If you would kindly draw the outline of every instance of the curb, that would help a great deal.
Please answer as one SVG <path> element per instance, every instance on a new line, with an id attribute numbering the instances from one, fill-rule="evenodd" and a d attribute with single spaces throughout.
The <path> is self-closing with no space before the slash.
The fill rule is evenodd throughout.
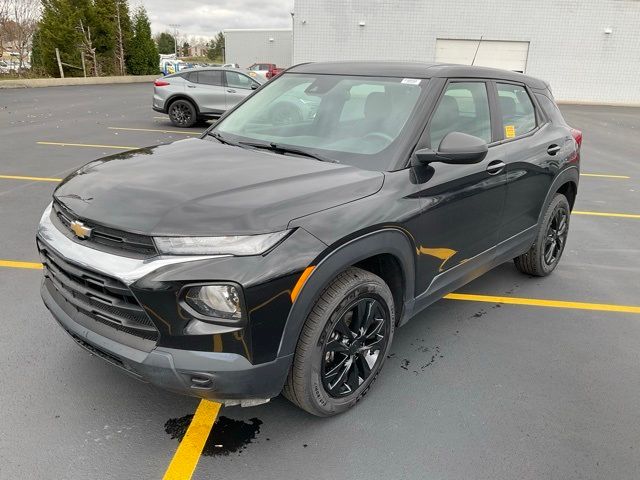
<path id="1" fill-rule="evenodd" d="M 62 86 L 85 85 L 120 84 L 127 83 L 139 83 L 152 82 L 162 75 L 159 73 L 155 75 L 132 76 L 87 77 L 52 78 L 32 79 L 22 79 L 0 80 L 0 89 L 19 88 L 32 88 Z"/>

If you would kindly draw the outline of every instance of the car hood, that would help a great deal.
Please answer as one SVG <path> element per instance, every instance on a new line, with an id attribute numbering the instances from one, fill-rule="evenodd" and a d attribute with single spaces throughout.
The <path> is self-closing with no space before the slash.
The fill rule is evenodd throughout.
<path id="1" fill-rule="evenodd" d="M 384 178 L 382 173 L 301 157 L 247 149 L 225 145 L 206 139 L 190 139 L 168 144 L 122 153 L 91 162 L 66 178 L 55 191 L 54 197 L 81 218 L 115 228 L 148 235 L 236 235 L 266 233 L 286 229 L 289 222 L 296 218 L 372 195 L 381 188 Z"/>

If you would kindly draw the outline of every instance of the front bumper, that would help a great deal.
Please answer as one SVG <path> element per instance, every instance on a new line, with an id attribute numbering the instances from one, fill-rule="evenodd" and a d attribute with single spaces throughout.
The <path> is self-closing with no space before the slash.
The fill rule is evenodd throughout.
<path id="1" fill-rule="evenodd" d="M 142 338 L 104 324 L 86 314 L 83 306 L 67 300 L 45 272 L 42 288 L 42 298 L 56 320 L 81 346 L 139 379 L 182 394 L 218 400 L 228 404 L 254 399 L 264 401 L 279 394 L 284 384 L 292 358 L 292 351 L 279 352 L 284 328 L 291 306 L 290 291 L 299 276 L 297 264 L 308 265 L 323 244 L 302 229 L 298 229 L 289 239 L 289 247 L 278 246 L 269 256 L 233 257 L 219 255 L 197 256 L 157 256 L 149 258 L 125 257 L 88 247 L 71 239 L 53 224 L 50 205 L 43 214 L 38 230 L 37 240 L 40 248 L 53 252 L 76 269 L 99 273 L 121 282 L 133 292 L 141 306 L 148 312 L 159 333 L 158 340 Z M 176 300 L 180 287 L 187 283 L 212 281 L 223 278 L 243 286 L 246 305 L 249 315 L 246 326 L 216 326 L 218 334 L 186 335 L 183 328 L 192 320 Z M 276 277 L 266 277 L 265 272 Z"/>
<path id="2" fill-rule="evenodd" d="M 41 288 L 41 294 L 45 304 L 59 324 L 71 335 L 76 342 L 91 353 L 118 367 L 135 378 L 181 394 L 216 400 L 228 404 L 240 404 L 248 405 L 260 403 L 278 395 L 285 381 L 291 361 L 291 355 L 277 358 L 271 362 L 253 365 L 245 358 L 240 355 L 229 353 L 194 351 L 157 347 L 148 352 L 136 349 L 110 339 L 84 327 L 78 321 L 82 313 L 75 311 L 65 311 L 54 298 L 55 292 L 50 291 L 44 281 Z"/>

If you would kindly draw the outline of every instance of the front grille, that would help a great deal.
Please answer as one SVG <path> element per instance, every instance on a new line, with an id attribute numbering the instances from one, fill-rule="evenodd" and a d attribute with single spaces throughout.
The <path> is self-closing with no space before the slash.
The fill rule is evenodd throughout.
<path id="1" fill-rule="evenodd" d="M 81 241 L 88 246 L 92 246 L 99 249 L 113 252 L 113 251 L 132 254 L 135 256 L 152 256 L 158 253 L 151 237 L 147 236 L 123 231 L 100 225 L 90 221 L 82 220 L 58 201 L 54 201 L 52 209 L 54 218 L 60 222 L 58 226 L 64 228 L 65 233 L 72 236 L 71 229 L 71 222 L 77 220 L 81 220 L 83 224 L 92 229 L 90 238 Z"/>
<path id="2" fill-rule="evenodd" d="M 119 331 L 145 339 L 156 341 L 159 335 L 158 330 L 137 301 L 128 287 L 117 279 L 92 271 L 66 261 L 39 241 L 38 243 L 44 268 L 44 275 L 51 283 L 63 299 L 76 309 L 96 321 L 109 326 Z"/>

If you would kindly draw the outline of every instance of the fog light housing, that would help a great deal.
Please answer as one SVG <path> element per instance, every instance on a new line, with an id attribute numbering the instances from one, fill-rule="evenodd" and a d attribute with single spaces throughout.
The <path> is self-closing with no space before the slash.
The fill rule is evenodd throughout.
<path id="1" fill-rule="evenodd" d="M 212 284 L 210 285 L 202 285 L 192 286 L 187 289 L 184 298 L 186 304 L 199 314 L 205 317 L 210 317 L 212 322 L 218 319 L 230 321 L 240 321 L 243 317 L 242 300 L 240 287 L 232 284 Z"/>

